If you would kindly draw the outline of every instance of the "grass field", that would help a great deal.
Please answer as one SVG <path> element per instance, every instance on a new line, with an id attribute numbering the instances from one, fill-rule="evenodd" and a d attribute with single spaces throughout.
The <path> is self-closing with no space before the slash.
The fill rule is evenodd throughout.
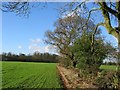
<path id="1" fill-rule="evenodd" d="M 62 88 L 61 84 L 60 83 L 59 77 L 57 72 L 56 65 L 55 63 L 40 63 L 26 62 L 0 62 L 0 64 L 2 63 L 2 88 Z M 109 70 L 115 70 L 116 68 L 116 66 L 114 65 L 101 65 L 100 69 Z"/>
<path id="2" fill-rule="evenodd" d="M 102 65 L 101 64 L 100 69 L 108 70 L 112 70 L 115 71 L 116 69 L 116 65 Z"/>
<path id="3" fill-rule="evenodd" d="M 63 87 L 61 86 L 59 81 L 59 77 L 57 73 L 56 64 L 52 63 L 41 63 L 25 62 L 2 62 L 2 88 L 59 88 Z"/>

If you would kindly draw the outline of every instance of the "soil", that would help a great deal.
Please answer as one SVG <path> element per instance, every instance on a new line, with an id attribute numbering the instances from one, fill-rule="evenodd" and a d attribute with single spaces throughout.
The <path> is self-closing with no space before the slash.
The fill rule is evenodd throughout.
<path id="1" fill-rule="evenodd" d="M 98 88 L 91 83 L 86 81 L 85 81 L 81 78 L 79 76 L 77 69 L 69 68 L 70 69 L 61 66 L 59 65 L 58 64 L 57 68 L 59 72 L 63 82 L 65 88 L 70 88 L 68 89 L 73 88 Z"/>

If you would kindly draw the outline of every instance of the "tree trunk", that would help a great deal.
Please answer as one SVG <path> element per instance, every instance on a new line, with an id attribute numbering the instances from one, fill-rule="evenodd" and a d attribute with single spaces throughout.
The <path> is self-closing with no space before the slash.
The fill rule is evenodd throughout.
<path id="1" fill-rule="evenodd" d="M 119 29 L 118 36 L 118 59 L 117 64 L 117 68 L 116 68 L 118 72 L 120 69 L 120 31 Z"/>
<path id="2" fill-rule="evenodd" d="M 120 1 L 118 0 L 117 4 L 116 2 L 118 13 L 118 26 L 117 30 L 118 38 L 118 64 L 117 62 L 118 66 L 117 64 L 118 70 L 119 72 L 120 68 Z"/>

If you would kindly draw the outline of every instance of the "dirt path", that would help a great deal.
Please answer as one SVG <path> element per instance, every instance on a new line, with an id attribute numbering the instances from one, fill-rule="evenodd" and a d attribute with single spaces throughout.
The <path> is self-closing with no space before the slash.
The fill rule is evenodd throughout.
<path id="1" fill-rule="evenodd" d="M 66 88 L 95 88 L 95 86 L 93 86 L 93 85 L 89 83 L 89 84 L 81 79 L 82 78 L 78 77 L 78 73 L 74 70 L 76 69 L 67 69 L 63 67 L 58 65 L 57 68 L 61 76 L 63 83 L 64 84 Z"/>

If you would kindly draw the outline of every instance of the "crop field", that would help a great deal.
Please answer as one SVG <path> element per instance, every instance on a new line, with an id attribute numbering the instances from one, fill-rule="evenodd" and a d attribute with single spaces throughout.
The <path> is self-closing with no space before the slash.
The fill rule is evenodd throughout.
<path id="1" fill-rule="evenodd" d="M 116 69 L 116 65 L 102 65 L 101 64 L 100 69 L 108 70 L 112 70 L 115 71 Z"/>
<path id="2" fill-rule="evenodd" d="M 59 77 L 57 72 L 56 65 L 55 63 L 41 63 L 25 62 L 2 62 L 2 88 L 62 88 L 61 84 L 60 83 Z"/>

